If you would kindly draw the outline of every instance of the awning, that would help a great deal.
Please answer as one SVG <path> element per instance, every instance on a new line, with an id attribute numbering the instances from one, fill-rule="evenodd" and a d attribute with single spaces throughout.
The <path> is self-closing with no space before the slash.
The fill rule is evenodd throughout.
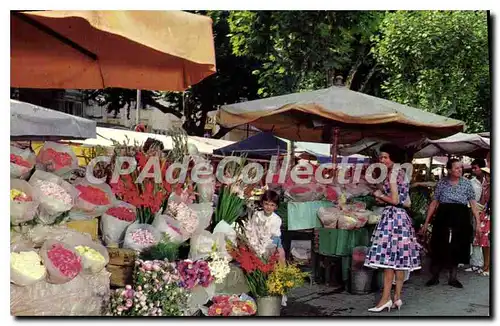
<path id="1" fill-rule="evenodd" d="M 418 109 L 361 93 L 352 91 L 342 87 L 330 87 L 330 88 L 307 92 L 297 93 L 223 106 L 218 112 L 218 122 L 223 126 L 229 128 L 248 123 L 264 131 L 269 131 L 277 136 L 293 140 L 317 142 L 331 142 L 333 127 L 340 127 L 339 144 L 351 144 L 364 138 L 371 137 L 385 139 L 400 143 L 409 143 L 426 137 L 435 138 L 447 136 L 463 130 L 465 122 L 441 116 Z"/>
<path id="2" fill-rule="evenodd" d="M 163 135 L 138 132 L 128 130 L 114 129 L 112 128 L 96 127 L 96 136 L 82 141 L 75 141 L 78 143 L 90 146 L 94 146 L 113 147 L 113 141 L 115 141 L 123 144 L 125 142 L 132 146 L 136 143 L 141 146 L 148 138 L 152 138 L 158 140 L 163 143 L 165 150 L 171 150 L 173 147 L 172 137 Z M 214 139 L 209 139 L 201 137 L 188 136 L 188 144 L 192 144 L 196 146 L 198 150 L 201 154 L 212 154 L 213 150 L 222 146 L 226 146 L 232 143 L 231 141 L 227 141 Z"/>
<path id="3" fill-rule="evenodd" d="M 117 87 L 133 89 L 162 90 L 181 91 L 216 72 L 215 57 L 211 18 L 180 11 L 24 11 L 11 13 L 11 87 L 34 88 L 83 89 L 100 89 L 108 87 Z"/>
<path id="4" fill-rule="evenodd" d="M 11 116 L 10 133 L 12 140 L 48 140 L 77 139 L 96 138 L 96 122 L 91 120 L 86 119 L 27 103 L 14 100 L 10 100 L 10 112 Z"/>
<path id="5" fill-rule="evenodd" d="M 490 149 L 490 139 L 479 136 L 481 135 L 475 134 L 457 133 L 457 134 L 444 138 L 436 140 L 428 140 L 425 142 L 425 146 L 414 155 L 415 158 L 422 158 L 448 154 L 453 155 L 467 155 L 472 157 L 479 156 L 485 157 Z"/>
<path id="6" fill-rule="evenodd" d="M 288 142 L 280 139 L 272 134 L 263 132 L 255 135 L 244 140 L 227 146 L 216 149 L 213 151 L 214 155 L 231 156 L 240 156 L 245 155 L 252 158 L 270 159 L 273 156 L 287 154 L 288 152 Z"/>

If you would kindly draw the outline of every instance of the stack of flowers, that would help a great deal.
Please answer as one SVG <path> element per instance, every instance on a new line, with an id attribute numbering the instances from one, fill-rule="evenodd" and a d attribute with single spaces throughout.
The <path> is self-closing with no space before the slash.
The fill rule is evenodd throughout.
<path id="1" fill-rule="evenodd" d="M 193 289 L 195 286 L 200 285 L 205 288 L 209 286 L 215 280 L 211 273 L 210 267 L 206 261 L 202 260 L 198 260 L 194 262 L 190 260 L 184 260 L 177 263 L 177 269 L 181 280 L 179 284 L 184 288 L 189 289 Z"/>
<path id="2" fill-rule="evenodd" d="M 50 161 L 52 165 L 52 168 L 57 171 L 65 167 L 71 166 L 73 158 L 68 153 L 55 151 L 55 150 L 51 148 L 47 148 L 49 149 L 44 150 L 42 156 L 45 161 Z"/>
<path id="3" fill-rule="evenodd" d="M 221 256 L 218 252 L 214 251 L 210 254 L 210 259 L 208 262 L 208 266 L 210 270 L 211 274 L 214 278 L 217 285 L 223 283 L 226 277 L 230 272 L 230 267 L 229 265 L 230 261 L 227 257 Z"/>
<path id="4" fill-rule="evenodd" d="M 267 282 L 267 286 L 269 295 L 276 296 L 283 296 L 290 292 L 289 291 L 293 289 L 302 286 L 304 283 L 304 279 L 310 274 L 302 272 L 296 265 L 278 264 L 274 270 L 269 276 Z"/>
<path id="5" fill-rule="evenodd" d="M 135 243 L 142 246 L 149 246 L 154 244 L 155 242 L 155 238 L 153 234 L 150 230 L 144 229 L 139 228 L 131 233 L 131 237 L 134 243 Z"/>
<path id="6" fill-rule="evenodd" d="M 175 219 L 180 222 L 181 227 L 185 233 L 191 235 L 197 229 L 198 225 L 198 220 L 196 212 L 190 208 L 183 202 L 178 203 L 174 201 L 170 201 L 168 205 L 167 209 L 170 216 L 171 216 Z"/>
<path id="7" fill-rule="evenodd" d="M 44 266 L 41 263 L 41 259 L 39 255 L 34 251 L 23 251 L 19 252 L 11 252 L 10 256 L 11 280 L 13 277 L 18 280 L 21 279 L 18 277 L 16 278 L 16 275 L 11 275 L 16 273 L 21 276 L 24 284 L 20 284 L 16 282 L 19 285 L 27 285 L 32 282 L 42 279 L 45 275 L 46 271 Z"/>
<path id="8" fill-rule="evenodd" d="M 10 192 L 10 196 L 11 200 L 21 202 L 31 202 L 32 200 L 32 198 L 22 191 L 17 189 L 11 189 Z"/>
<path id="9" fill-rule="evenodd" d="M 189 292 L 179 286 L 180 278 L 175 263 L 157 260 L 149 261 L 139 260 L 135 262 L 136 267 L 134 276 L 135 280 L 135 290 L 130 284 L 123 289 L 119 289 L 113 292 L 111 296 L 109 315 L 118 316 L 183 316 L 185 313 L 189 296 Z"/>
<path id="10" fill-rule="evenodd" d="M 61 274 L 69 279 L 72 279 L 78 275 L 82 269 L 81 261 L 80 257 L 70 250 L 66 249 L 63 245 L 59 244 L 53 244 L 47 252 L 47 256 L 51 262 L 54 266 Z"/>
<path id="11" fill-rule="evenodd" d="M 279 255 L 278 251 L 274 251 L 268 258 L 258 255 L 255 251 L 250 248 L 249 244 L 241 239 L 239 239 L 237 247 L 231 248 L 230 253 L 234 260 L 239 263 L 244 272 L 249 289 L 254 298 L 263 297 L 268 295 L 267 280 L 271 272 L 273 272 L 279 260 Z"/>
<path id="12" fill-rule="evenodd" d="M 163 207 L 170 193 L 171 186 L 166 181 L 165 176 L 166 170 L 168 166 L 167 162 L 161 162 L 162 184 L 156 184 L 154 178 L 147 178 L 141 183 L 135 182 L 142 171 L 145 167 L 150 156 L 140 150 L 134 155 L 137 162 L 137 168 L 130 174 L 121 175 L 119 180 L 115 183 L 109 182 L 114 194 L 119 199 L 135 206 L 137 210 L 137 221 L 140 223 L 151 224 L 155 216 Z"/>
<path id="13" fill-rule="evenodd" d="M 256 314 L 256 305 L 254 301 L 250 298 L 244 295 L 240 296 L 234 295 L 216 295 L 212 299 L 213 304 L 209 307 L 208 312 L 208 316 L 248 316 Z"/>
<path id="14" fill-rule="evenodd" d="M 29 162 L 20 156 L 21 155 L 10 154 L 10 163 L 12 163 L 23 167 L 30 168 L 30 170 L 33 166 L 33 164 Z"/>
<path id="15" fill-rule="evenodd" d="M 133 222 L 136 220 L 136 216 L 134 212 L 130 209 L 126 207 L 120 206 L 116 206 L 118 207 L 112 207 L 108 209 L 105 213 L 114 217 L 120 220 L 128 222 Z"/>
<path id="16" fill-rule="evenodd" d="M 74 187 L 80 191 L 79 199 L 80 198 L 95 205 L 109 205 L 110 201 L 107 194 L 102 190 L 98 188 L 90 186 L 81 185 L 77 185 Z"/>
<path id="17" fill-rule="evenodd" d="M 59 185 L 53 182 L 48 181 L 36 180 L 35 186 L 46 196 L 59 201 L 66 205 L 72 205 L 72 199 L 69 193 L 63 188 Z"/>

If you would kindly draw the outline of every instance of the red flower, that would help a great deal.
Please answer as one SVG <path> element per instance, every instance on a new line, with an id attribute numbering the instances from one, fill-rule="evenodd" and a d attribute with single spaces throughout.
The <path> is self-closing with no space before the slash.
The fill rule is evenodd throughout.
<path id="1" fill-rule="evenodd" d="M 95 205 L 107 205 L 111 202 L 110 201 L 107 194 L 105 192 L 98 188 L 90 186 L 78 185 L 74 187 L 80 191 L 79 199 L 80 198 Z"/>
<path id="2" fill-rule="evenodd" d="M 109 208 L 106 212 L 106 214 L 113 216 L 121 220 L 130 222 L 135 221 L 136 217 L 136 216 L 133 211 L 125 207 L 111 207 L 113 208 Z"/>
<path id="3" fill-rule="evenodd" d="M 42 158 L 42 162 L 49 163 L 49 162 L 53 164 L 53 169 L 58 170 L 65 167 L 70 166 L 72 162 L 72 158 L 68 153 L 62 152 L 58 152 L 51 148 L 44 150 L 41 156 Z"/>
<path id="4" fill-rule="evenodd" d="M 24 167 L 31 168 L 32 166 L 33 165 L 29 162 L 25 160 L 20 156 L 14 154 L 10 154 L 10 162 Z"/>
<path id="5" fill-rule="evenodd" d="M 138 167 L 142 170 L 145 166 L 148 160 L 148 158 L 145 153 L 141 152 L 138 152 L 136 155 L 136 159 Z"/>

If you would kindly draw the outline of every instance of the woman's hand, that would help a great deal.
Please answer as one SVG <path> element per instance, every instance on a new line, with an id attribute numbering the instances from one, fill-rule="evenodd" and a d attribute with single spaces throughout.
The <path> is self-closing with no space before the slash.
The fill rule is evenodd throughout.
<path id="1" fill-rule="evenodd" d="M 424 223 L 424 225 L 420 228 L 419 233 L 423 236 L 425 236 L 427 233 L 428 227 L 428 223 Z"/>

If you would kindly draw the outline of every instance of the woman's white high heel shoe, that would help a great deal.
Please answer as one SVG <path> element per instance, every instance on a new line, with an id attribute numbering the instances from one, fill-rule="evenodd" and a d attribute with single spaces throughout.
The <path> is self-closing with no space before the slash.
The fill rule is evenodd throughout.
<path id="1" fill-rule="evenodd" d="M 403 304 L 403 303 L 401 299 L 397 299 L 399 300 L 395 301 L 392 308 L 397 308 L 399 311 L 400 309 Z"/>
<path id="2" fill-rule="evenodd" d="M 393 304 L 392 300 L 390 300 L 383 305 L 379 307 L 374 307 L 367 310 L 370 312 L 380 312 L 386 309 L 388 309 L 388 311 L 389 313 L 391 309 L 393 305 Z"/>

